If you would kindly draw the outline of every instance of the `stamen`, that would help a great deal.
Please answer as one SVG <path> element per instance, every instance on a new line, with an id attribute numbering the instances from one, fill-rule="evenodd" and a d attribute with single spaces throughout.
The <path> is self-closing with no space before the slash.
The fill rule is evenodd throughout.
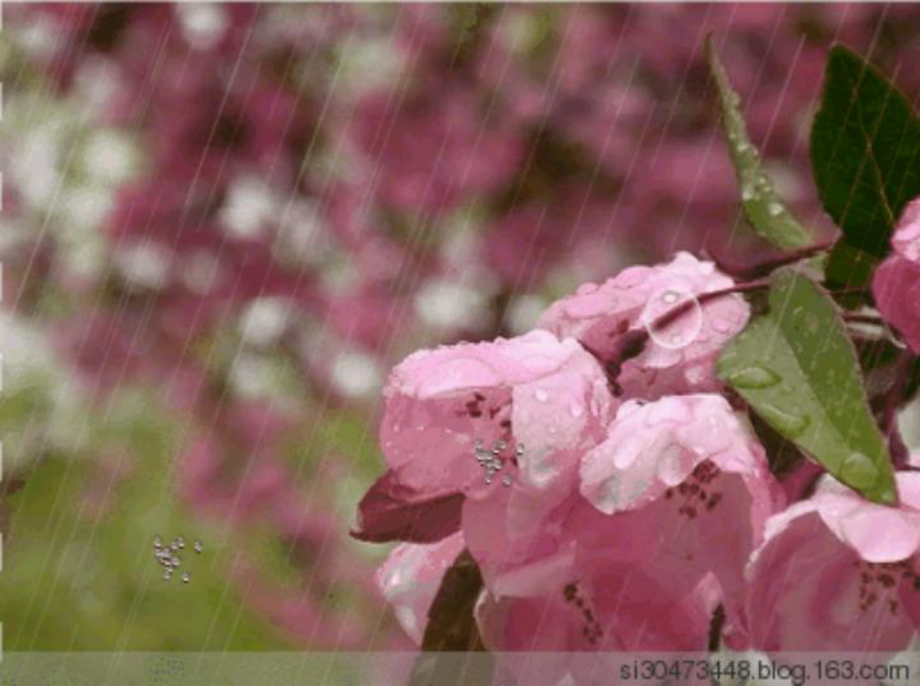
<path id="1" fill-rule="evenodd" d="M 484 470 L 484 483 L 490 486 L 494 477 L 504 469 L 506 461 L 516 465 L 518 459 L 524 455 L 525 449 L 522 443 L 516 444 L 514 457 L 506 457 L 502 454 L 508 447 L 507 441 L 499 440 L 494 443 L 491 449 L 485 447 L 484 442 L 480 439 L 474 439 L 474 455 L 477 462 Z M 502 478 L 502 485 L 509 488 L 513 482 L 512 477 L 505 474 Z"/>

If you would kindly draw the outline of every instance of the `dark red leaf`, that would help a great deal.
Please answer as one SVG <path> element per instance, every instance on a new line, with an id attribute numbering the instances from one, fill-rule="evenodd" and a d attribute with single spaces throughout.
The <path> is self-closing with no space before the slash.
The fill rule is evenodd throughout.
<path id="1" fill-rule="evenodd" d="M 439 541 L 456 532 L 460 526 L 462 505 L 464 497 L 460 492 L 434 495 L 424 494 L 399 483 L 395 473 L 391 470 L 374 483 L 358 505 L 358 527 L 350 533 L 359 540 L 376 543 L 395 541 L 402 541 L 418 543 L 431 543 Z"/>

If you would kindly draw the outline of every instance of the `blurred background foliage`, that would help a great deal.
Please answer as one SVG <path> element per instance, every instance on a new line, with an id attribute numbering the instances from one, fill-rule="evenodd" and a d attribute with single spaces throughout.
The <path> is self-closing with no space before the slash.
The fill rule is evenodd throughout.
<path id="1" fill-rule="evenodd" d="M 805 138 L 829 44 L 837 38 L 872 57 L 910 93 L 920 92 L 920 75 L 908 52 L 920 26 L 920 11 L 912 4 L 527 5 L 113 4 L 5 4 L 0 46 L 3 111 L 0 139 L 5 201 L 0 219 L 3 478 L 0 487 L 0 531 L 5 539 L 0 608 L 5 650 L 158 650 L 407 649 L 409 645 L 374 590 L 373 569 L 388 550 L 349 539 L 355 503 L 383 466 L 375 440 L 379 397 L 388 368 L 416 347 L 525 332 L 552 298 L 638 261 L 657 261 L 685 248 L 736 268 L 770 253 L 743 229 L 701 46 L 710 30 L 744 103 L 752 134 L 784 194 L 820 234 L 829 232 L 809 181 Z M 153 554 L 154 537 L 203 540 L 203 553 L 181 552 L 183 563 L 167 582 Z"/>

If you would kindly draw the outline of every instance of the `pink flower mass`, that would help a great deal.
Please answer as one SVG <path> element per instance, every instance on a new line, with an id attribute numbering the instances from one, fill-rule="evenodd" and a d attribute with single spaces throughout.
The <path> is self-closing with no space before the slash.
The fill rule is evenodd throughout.
<path id="1" fill-rule="evenodd" d="M 666 266 L 629 268 L 600 288 L 590 285 L 551 307 L 538 323 L 564 333 L 562 340 L 542 328 L 513 339 L 440 348 L 411 355 L 394 369 L 385 390 L 386 408 L 381 427 L 381 443 L 393 480 L 408 487 L 407 498 L 448 494 L 465 496 L 454 507 L 463 517 L 445 518 L 444 542 L 395 551 L 378 578 L 388 599 L 400 598 L 393 575 L 407 558 L 430 554 L 429 568 L 450 566 L 440 554 L 465 546 L 478 564 L 486 584 L 476 609 L 483 636 L 493 648 L 507 651 L 706 650 L 709 616 L 722 602 L 733 634 L 742 635 L 746 563 L 763 542 L 765 522 L 784 505 L 783 493 L 769 471 L 766 456 L 745 415 L 716 392 L 663 395 L 655 385 L 639 388 L 648 398 L 626 393 L 600 364 L 602 343 L 645 327 L 639 319 L 651 296 L 668 288 L 692 295 L 733 285 L 731 279 L 685 254 Z M 672 366 L 682 371 L 681 357 L 692 357 L 692 366 L 706 367 L 708 377 L 694 379 L 701 392 L 718 387 L 712 368 L 725 333 L 742 328 L 749 314 L 746 302 L 731 294 L 701 306 L 696 332 Z M 665 348 L 650 339 L 634 359 L 650 369 Z M 373 514 L 363 513 L 362 531 L 374 534 Z M 692 391 L 693 382 L 682 378 L 673 388 Z M 416 622 L 419 611 L 401 614 Z"/>

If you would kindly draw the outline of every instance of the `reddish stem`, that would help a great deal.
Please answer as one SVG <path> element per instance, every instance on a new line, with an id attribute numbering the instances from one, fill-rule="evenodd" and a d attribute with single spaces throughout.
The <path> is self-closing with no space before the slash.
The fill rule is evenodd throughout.
<path id="1" fill-rule="evenodd" d="M 749 280 L 762 277 L 770 273 L 777 268 L 791 264 L 814 256 L 830 249 L 832 242 L 824 242 L 800 249 L 795 250 L 783 256 L 760 263 L 740 268 L 733 268 L 716 259 L 715 261 L 721 270 L 737 278 Z"/>

